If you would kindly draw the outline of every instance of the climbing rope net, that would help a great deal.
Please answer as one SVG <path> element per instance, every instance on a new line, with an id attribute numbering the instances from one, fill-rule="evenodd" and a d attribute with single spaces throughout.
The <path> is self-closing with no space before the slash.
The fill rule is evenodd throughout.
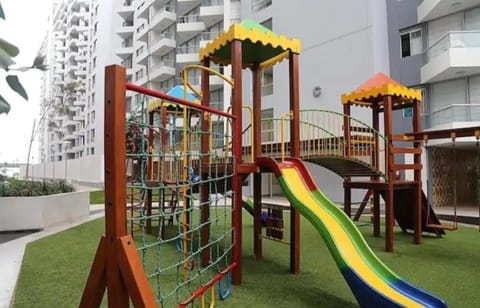
<path id="1" fill-rule="evenodd" d="M 230 191 L 235 166 L 232 153 L 233 136 L 229 136 L 233 118 L 228 114 L 193 104 L 186 105 L 176 100 L 159 99 L 145 94 L 136 94 L 141 96 L 138 105 L 126 116 L 127 198 L 127 225 L 134 240 L 145 271 L 160 307 L 204 306 L 207 301 L 212 308 L 216 298 L 225 299 L 230 292 L 230 271 L 233 267 L 232 252 L 235 234 L 232 224 L 232 212 L 231 199 L 226 197 Z"/>

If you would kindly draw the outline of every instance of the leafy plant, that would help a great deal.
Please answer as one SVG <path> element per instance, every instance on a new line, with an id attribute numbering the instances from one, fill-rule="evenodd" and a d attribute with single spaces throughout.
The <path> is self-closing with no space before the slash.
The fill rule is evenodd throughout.
<path id="1" fill-rule="evenodd" d="M 31 66 L 19 67 L 13 67 L 16 63 L 13 59 L 19 54 L 19 50 L 16 46 L 1 38 L 0 39 L 0 70 L 6 71 L 6 81 L 10 88 L 26 100 L 28 100 L 28 95 L 21 82 L 18 76 L 18 72 L 25 72 L 31 69 L 38 69 L 43 71 L 47 69 L 47 65 L 44 64 L 45 56 L 41 55 L 36 56 Z M 0 114 L 10 112 L 10 105 L 0 93 Z M 0 2 L 0 19 L 5 19 L 5 15 Z"/>
<path id="2" fill-rule="evenodd" d="M 8 197 L 31 196 L 36 196 L 49 195 L 69 192 L 73 192 L 73 187 L 65 182 L 64 180 L 55 180 L 33 181 L 19 180 L 3 176 L 0 179 L 0 197 Z"/>

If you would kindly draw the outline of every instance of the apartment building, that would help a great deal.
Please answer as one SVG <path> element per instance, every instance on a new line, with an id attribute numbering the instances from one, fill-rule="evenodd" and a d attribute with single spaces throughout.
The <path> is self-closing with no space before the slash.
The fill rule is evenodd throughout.
<path id="1" fill-rule="evenodd" d="M 350 92 L 377 72 L 389 73 L 386 5 L 385 1 L 370 0 L 328 1 L 317 1 L 299 0 L 292 6 L 292 1 L 249 0 L 241 2 L 241 16 L 251 18 L 271 29 L 276 33 L 300 39 L 302 44 L 302 52 L 300 56 L 299 78 L 300 82 L 300 109 L 324 109 L 343 112 L 340 98 L 342 93 Z M 289 109 L 288 63 L 281 63 L 263 72 L 262 87 L 262 118 L 279 118 Z M 318 183 L 331 199 L 340 203 L 343 199 L 343 179 L 337 175 L 316 165 L 308 164 L 310 170 Z M 263 192 L 274 195 L 281 192 L 273 176 L 264 175 Z M 251 74 L 245 71 L 243 84 L 245 101 L 251 100 Z M 370 122 L 371 111 L 356 108 L 354 117 Z M 357 190 L 352 200 L 362 199 L 363 195 Z M 279 138 L 279 132 L 272 132 L 270 136 Z M 274 129 L 266 126 L 263 130 Z"/>
<path id="2" fill-rule="evenodd" d="M 420 88 L 424 92 L 422 123 L 424 129 L 445 129 L 480 125 L 480 1 L 465 0 L 461 1 L 439 0 L 407 1 L 397 1 L 389 0 L 387 3 L 389 22 L 390 68 L 392 77 L 409 86 Z M 456 140 L 455 145 L 451 140 L 431 141 L 426 144 L 424 156 L 424 190 L 428 191 L 434 205 L 452 205 L 456 186 L 457 203 L 467 205 L 474 205 L 477 197 L 476 161 L 476 142 L 473 137 Z M 409 119 L 402 115 L 397 115 L 397 130 L 410 130 Z"/>
<path id="3" fill-rule="evenodd" d="M 120 63 L 120 59 L 114 54 L 120 43 L 120 38 L 115 34 L 120 17 L 114 14 L 118 1 L 80 0 L 60 0 L 54 2 L 52 14 L 50 18 L 51 25 L 40 51 L 45 54 L 51 69 L 42 76 L 42 97 L 40 109 L 39 152 L 41 163 L 49 166 L 36 166 L 42 170 L 35 173 L 49 177 L 63 177 L 79 181 L 101 183 L 103 176 L 102 166 L 103 156 L 103 88 L 104 65 Z M 86 165 L 94 170 L 88 174 L 84 172 Z M 68 168 L 66 160 L 70 161 Z"/>
<path id="4" fill-rule="evenodd" d="M 136 6 L 134 28 L 133 81 L 138 84 L 166 92 L 178 84 L 182 84 L 181 73 L 186 64 L 198 64 L 199 56 L 199 49 L 233 23 L 240 21 L 240 0 L 172 0 L 168 1 L 162 0 L 136 1 Z M 223 105 L 223 101 L 229 101 L 230 91 L 224 90 L 224 83 L 220 78 L 212 77 L 210 81 L 211 89 L 211 104 L 220 109 L 228 108 Z M 189 82 L 194 86 L 199 87 L 201 71 L 192 69 L 189 73 Z M 143 99 L 137 95 L 133 101 L 135 105 Z M 228 75 L 229 71 L 225 69 L 224 74 Z"/>

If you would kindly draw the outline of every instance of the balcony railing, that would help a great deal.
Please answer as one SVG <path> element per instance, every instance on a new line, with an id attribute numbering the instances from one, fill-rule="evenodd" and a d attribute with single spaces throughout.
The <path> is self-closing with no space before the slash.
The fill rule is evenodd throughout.
<path id="1" fill-rule="evenodd" d="M 271 5 L 272 4 L 272 0 L 256 0 L 252 2 L 252 11 L 255 12 L 256 12 Z"/>
<path id="2" fill-rule="evenodd" d="M 455 122 L 465 122 L 480 121 L 480 104 L 453 104 L 427 114 L 423 114 L 424 125 L 428 128 L 450 123 Z"/>
<path id="3" fill-rule="evenodd" d="M 221 32 L 219 31 L 213 31 L 209 32 L 203 32 L 201 35 L 201 40 L 208 41 L 212 40 L 217 37 L 218 37 Z"/>
<path id="4" fill-rule="evenodd" d="M 200 16 L 198 15 L 185 15 L 187 16 L 182 16 L 178 18 L 178 23 L 192 23 L 201 22 Z"/>
<path id="5" fill-rule="evenodd" d="M 202 6 L 221 6 L 225 3 L 224 2 L 223 0 L 202 0 Z"/>
<path id="6" fill-rule="evenodd" d="M 480 31 L 453 31 L 447 33 L 435 43 L 426 50 L 425 54 L 427 63 L 444 52 L 451 48 L 476 48 L 480 47 Z"/>
<path id="7" fill-rule="evenodd" d="M 193 45 L 195 46 L 181 46 L 177 48 L 177 54 L 195 54 L 199 52 L 199 46 L 197 45 Z"/>
<path id="8" fill-rule="evenodd" d="M 174 63 L 175 62 L 171 59 L 164 59 L 166 60 L 162 60 L 158 63 L 157 63 L 151 67 L 150 71 L 152 72 L 162 67 L 166 66 L 173 67 Z"/>
<path id="9" fill-rule="evenodd" d="M 174 33 L 168 32 L 162 32 L 160 35 L 156 36 L 153 37 L 151 41 L 151 45 L 153 45 L 160 41 L 161 40 L 166 38 L 167 39 L 174 39 Z"/>

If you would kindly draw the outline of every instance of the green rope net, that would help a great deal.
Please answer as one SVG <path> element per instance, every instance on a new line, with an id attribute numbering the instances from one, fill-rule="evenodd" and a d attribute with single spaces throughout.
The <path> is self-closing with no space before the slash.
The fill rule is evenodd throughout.
<path id="1" fill-rule="evenodd" d="M 233 232 L 232 224 L 231 185 L 235 165 L 232 156 L 231 121 L 223 116 L 170 102 L 162 102 L 148 113 L 146 103 L 152 99 L 144 96 L 140 101 L 135 111 L 129 113 L 126 118 L 127 160 L 127 224 L 134 239 L 146 273 L 159 305 L 163 307 L 174 307 L 191 298 L 191 306 L 200 305 L 200 299 L 192 300 L 193 295 L 198 289 L 210 284 L 213 278 L 219 274 L 225 275 L 221 282 L 225 286 L 226 273 L 232 264 Z M 206 143 L 202 152 L 202 142 Z M 207 290 L 206 297 L 210 296 Z"/>

